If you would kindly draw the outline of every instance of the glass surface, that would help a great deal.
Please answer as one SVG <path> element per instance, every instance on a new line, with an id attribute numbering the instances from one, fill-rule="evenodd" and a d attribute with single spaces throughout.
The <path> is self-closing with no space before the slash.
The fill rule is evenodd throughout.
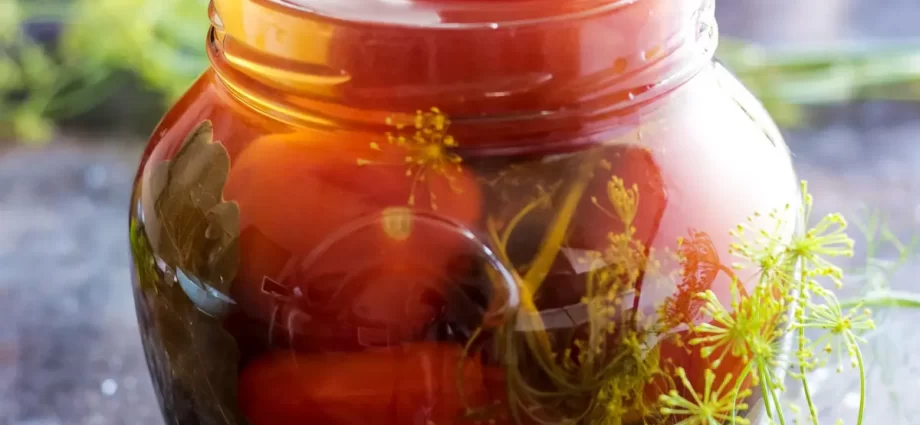
<path id="1" fill-rule="evenodd" d="M 772 223 L 762 211 L 794 212 L 799 193 L 786 145 L 759 104 L 711 56 L 716 36 L 710 4 L 698 1 L 583 2 L 581 13 L 550 9 L 544 1 L 492 2 L 480 12 L 445 1 L 418 3 L 441 17 L 425 25 L 336 19 L 262 0 L 217 0 L 211 10 L 214 27 L 208 41 L 213 65 L 165 117 L 151 138 L 136 180 L 131 217 L 137 307 L 148 361 L 167 422 L 173 425 L 221 424 L 284 425 L 626 424 L 679 422 L 686 415 L 662 412 L 658 397 L 672 391 L 690 398 L 708 386 L 720 393 L 751 383 L 731 381 L 745 370 L 745 360 L 730 349 L 693 341 L 693 328 L 709 321 L 701 294 L 710 291 L 726 307 L 753 287 L 752 275 L 735 270 L 730 230 L 745 222 L 754 228 Z M 480 26 L 490 9 L 505 10 L 510 19 Z M 794 227 L 768 228 L 776 239 L 791 237 Z"/>

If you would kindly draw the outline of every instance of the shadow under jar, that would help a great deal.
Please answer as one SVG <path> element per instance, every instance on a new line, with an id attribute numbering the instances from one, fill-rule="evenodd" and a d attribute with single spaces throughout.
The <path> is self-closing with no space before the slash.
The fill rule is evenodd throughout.
<path id="1" fill-rule="evenodd" d="M 168 425 L 354 425 L 669 424 L 694 414 L 662 410 L 661 394 L 692 399 L 707 387 L 739 390 L 738 415 L 742 417 L 751 379 L 738 380 L 747 364 L 727 348 L 691 342 L 695 328 L 710 321 L 699 295 L 709 291 L 726 307 L 757 281 L 734 270 L 729 230 L 758 213 L 797 204 L 799 193 L 786 145 L 759 103 L 711 57 L 718 37 L 709 0 L 479 0 L 213 0 L 207 45 L 212 65 L 163 119 L 144 154 L 133 193 L 130 225 L 136 302 L 147 359 Z M 773 229 L 776 238 L 792 237 L 794 225 Z"/>

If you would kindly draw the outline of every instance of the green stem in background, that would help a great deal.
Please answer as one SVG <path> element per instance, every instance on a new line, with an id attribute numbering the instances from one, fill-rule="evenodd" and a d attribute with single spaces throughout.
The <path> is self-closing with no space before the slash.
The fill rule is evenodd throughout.
<path id="1" fill-rule="evenodd" d="M 917 260 L 917 252 L 920 247 L 920 236 L 914 234 L 908 241 L 902 241 L 886 223 L 880 211 L 874 209 L 870 209 L 865 219 L 858 219 L 852 220 L 865 236 L 865 266 L 852 271 L 852 276 L 862 276 L 863 291 L 861 295 L 842 302 L 840 307 L 848 309 L 863 307 L 902 308 L 920 308 L 920 293 L 893 290 L 890 286 L 890 280 L 897 271 L 910 262 Z M 897 254 L 889 258 L 882 257 L 880 253 L 887 244 L 888 248 Z"/>
<path id="2" fill-rule="evenodd" d="M 873 292 L 861 297 L 843 301 L 841 303 L 841 307 L 846 308 L 854 308 L 859 306 L 870 307 L 890 307 L 913 308 L 920 308 L 920 294 L 910 293 L 902 291 L 883 290 Z"/>
<path id="3" fill-rule="evenodd" d="M 803 124 L 803 107 L 863 100 L 894 101 L 920 101 L 920 41 L 848 44 L 789 49 L 766 48 L 723 36 L 716 56 L 759 98 L 781 126 L 794 127 Z"/>
<path id="4" fill-rule="evenodd" d="M 863 424 L 866 399 L 866 378 L 865 365 L 859 345 L 854 336 L 851 334 L 847 336 L 847 341 L 854 349 L 855 354 L 860 376 L 860 400 L 856 425 L 861 425 Z"/>
<path id="5" fill-rule="evenodd" d="M 920 83 L 920 42 L 871 44 L 841 44 L 809 49 L 802 48 L 781 50 L 777 49 L 767 50 L 761 47 L 723 38 L 717 57 L 729 66 L 743 78 L 766 79 L 776 85 L 772 93 L 787 97 L 791 101 L 801 102 L 805 104 L 823 103 L 828 100 L 848 100 L 847 95 L 857 93 L 858 89 L 871 86 L 910 83 Z M 818 85 L 810 88 L 800 86 L 814 83 Z M 807 89 L 803 92 L 796 92 L 791 89 Z"/>

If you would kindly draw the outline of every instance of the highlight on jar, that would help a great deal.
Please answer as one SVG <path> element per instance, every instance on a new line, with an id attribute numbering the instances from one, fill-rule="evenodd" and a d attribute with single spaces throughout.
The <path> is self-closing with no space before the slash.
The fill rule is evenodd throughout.
<path id="1" fill-rule="evenodd" d="M 782 394 L 795 384 L 808 393 L 807 372 L 830 360 L 863 370 L 859 334 L 873 327 L 868 311 L 844 309 L 834 294 L 843 276 L 833 259 L 854 253 L 843 216 L 812 217 L 813 199 L 793 169 L 787 145 L 760 103 L 711 56 L 718 35 L 710 1 L 635 0 L 431 2 L 214 0 L 209 45 L 212 65 L 164 118 L 151 139 L 135 181 L 130 221 L 137 309 L 150 372 L 168 425 L 666 425 L 786 423 Z M 803 406 L 817 422 L 817 405 Z"/>

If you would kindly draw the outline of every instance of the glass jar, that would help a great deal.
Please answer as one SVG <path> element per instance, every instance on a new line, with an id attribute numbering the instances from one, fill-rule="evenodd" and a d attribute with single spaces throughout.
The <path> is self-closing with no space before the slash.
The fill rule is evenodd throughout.
<path id="1" fill-rule="evenodd" d="M 733 309 L 758 276 L 736 270 L 731 228 L 770 224 L 757 212 L 790 211 L 800 195 L 787 147 L 761 105 L 711 57 L 718 38 L 711 0 L 636 0 L 212 0 L 207 44 L 212 65 L 160 122 L 143 156 L 134 191 L 130 216 L 136 302 L 148 363 L 169 425 L 355 425 L 666 424 L 707 414 L 722 421 L 754 411 L 746 356 L 727 343 L 694 336 L 704 326 L 720 326 L 706 308 L 716 302 Z M 794 225 L 769 227 L 771 238 L 791 237 Z M 703 409 L 680 403 L 700 397 L 720 402 Z"/>

